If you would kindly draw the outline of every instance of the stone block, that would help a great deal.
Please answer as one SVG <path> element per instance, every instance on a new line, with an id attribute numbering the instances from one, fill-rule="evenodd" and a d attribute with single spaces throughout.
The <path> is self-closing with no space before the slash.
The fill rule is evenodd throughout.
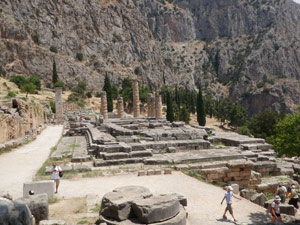
<path id="1" fill-rule="evenodd" d="M 155 173 L 155 171 L 153 170 L 148 170 L 147 173 L 148 177 L 150 175 L 154 175 Z"/>
<path id="2" fill-rule="evenodd" d="M 144 171 L 138 171 L 138 176 L 145 176 L 146 174 L 146 172 Z"/>
<path id="3" fill-rule="evenodd" d="M 161 175 L 162 173 L 163 172 L 159 169 L 155 169 L 154 171 L 154 175 Z"/>
<path id="4" fill-rule="evenodd" d="M 78 164 L 80 165 L 75 165 L 73 166 L 73 170 L 81 172 L 84 172 L 91 171 L 91 167 L 87 165 L 82 165 Z"/>
<path id="5" fill-rule="evenodd" d="M 176 152 L 176 148 L 174 147 L 167 147 L 167 153 L 175 153 Z"/>
<path id="6" fill-rule="evenodd" d="M 126 186 L 126 187 L 117 188 L 112 192 L 110 192 L 104 195 L 101 206 L 102 206 L 100 213 L 101 215 L 119 221 L 127 220 L 131 212 L 131 206 L 133 201 L 150 197 L 151 195 L 148 189 L 141 187 L 130 186 Z"/>
<path id="7" fill-rule="evenodd" d="M 238 194 L 239 192 L 239 185 L 237 184 L 231 184 L 232 189 L 233 187 L 233 192 L 234 194 Z"/>
<path id="8" fill-rule="evenodd" d="M 39 225 L 67 225 L 67 223 L 65 221 L 61 220 L 43 220 L 41 221 L 40 221 Z"/>
<path id="9" fill-rule="evenodd" d="M 292 205 L 280 204 L 280 213 L 288 215 L 296 216 L 295 215 L 296 212 L 294 206 Z"/>
<path id="10" fill-rule="evenodd" d="M 227 172 L 226 176 L 229 177 L 236 177 L 240 176 L 240 172 Z"/>
<path id="11" fill-rule="evenodd" d="M 29 191 L 32 190 L 33 190 L 35 194 L 40 194 L 45 193 L 48 195 L 48 199 L 51 201 L 54 199 L 55 185 L 53 180 L 46 180 L 48 181 L 43 181 L 24 183 L 23 186 L 23 196 L 24 198 L 29 197 Z"/>
<path id="12" fill-rule="evenodd" d="M 149 198 L 145 199 L 141 199 L 133 201 L 132 208 L 134 213 L 137 217 L 140 222 L 143 223 L 149 224 L 157 222 L 161 222 L 169 219 L 172 218 L 178 214 L 180 210 L 181 209 L 180 204 L 177 198 L 171 195 L 159 195 Z"/>
<path id="13" fill-rule="evenodd" d="M 246 199 L 250 200 L 253 195 L 257 194 L 257 192 L 252 190 L 244 189 L 240 191 L 240 196 Z"/>
<path id="14" fill-rule="evenodd" d="M 153 154 L 151 150 L 146 150 L 142 151 L 134 151 L 129 153 L 129 156 L 132 157 L 151 157 Z"/>
<path id="15" fill-rule="evenodd" d="M 103 153 L 102 155 L 105 160 L 111 160 L 120 159 L 129 158 L 129 154 L 127 153 L 119 152 L 117 153 Z"/>
<path id="16" fill-rule="evenodd" d="M 30 195 L 30 196 L 25 198 L 21 198 L 20 201 L 22 201 L 28 206 L 30 210 L 32 215 L 34 216 L 36 224 L 39 224 L 40 221 L 49 219 L 48 218 L 49 212 L 48 200 L 48 196 L 45 192 L 44 194 L 40 194 Z"/>
<path id="17" fill-rule="evenodd" d="M 167 175 L 172 174 L 172 170 L 170 168 L 166 168 L 165 170 L 164 168 L 164 174 Z"/>
<path id="18" fill-rule="evenodd" d="M 252 195 L 250 199 L 250 201 L 261 206 L 264 206 L 264 204 L 267 200 L 266 196 L 262 193 L 257 193 L 253 195 Z"/>

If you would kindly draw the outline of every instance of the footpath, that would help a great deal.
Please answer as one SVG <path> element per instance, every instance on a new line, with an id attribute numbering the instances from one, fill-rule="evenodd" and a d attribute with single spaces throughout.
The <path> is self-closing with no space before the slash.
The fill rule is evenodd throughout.
<path id="1" fill-rule="evenodd" d="M 25 145 L 4 154 L 0 155 L 0 195 L 9 193 L 14 198 L 23 197 L 23 183 L 27 182 L 31 182 L 34 176 L 37 171 L 48 157 L 52 147 L 56 145 L 62 134 L 63 126 L 48 126 L 41 134 L 37 136 L 37 139 L 28 144 Z"/>

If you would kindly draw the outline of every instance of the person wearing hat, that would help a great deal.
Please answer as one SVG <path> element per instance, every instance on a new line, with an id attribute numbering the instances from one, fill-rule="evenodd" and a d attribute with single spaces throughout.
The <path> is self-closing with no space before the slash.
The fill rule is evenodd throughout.
<path id="1" fill-rule="evenodd" d="M 221 205 L 222 205 L 224 200 L 226 199 L 227 207 L 226 207 L 223 215 L 223 219 L 227 219 L 226 215 L 227 211 L 229 211 L 231 215 L 234 220 L 234 222 L 238 222 L 237 221 L 234 216 L 233 214 L 232 203 L 232 197 L 236 198 L 237 199 L 241 200 L 242 199 L 234 195 L 232 191 L 233 191 L 233 188 L 231 186 L 227 186 L 227 192 L 226 192 L 224 197 L 222 201 L 221 200 Z"/>
<path id="2" fill-rule="evenodd" d="M 281 199 L 279 195 L 276 195 L 274 200 L 271 205 L 271 207 L 272 221 L 270 222 L 275 223 L 276 219 L 279 223 L 282 223 L 282 220 L 280 214 L 280 203 Z"/>

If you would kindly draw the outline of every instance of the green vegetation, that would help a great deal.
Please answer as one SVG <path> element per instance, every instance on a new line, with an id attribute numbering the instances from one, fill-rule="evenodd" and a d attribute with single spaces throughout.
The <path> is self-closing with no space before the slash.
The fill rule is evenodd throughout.
<path id="1" fill-rule="evenodd" d="M 21 90 L 26 93 L 26 99 L 29 93 L 31 94 L 34 94 L 36 89 L 36 86 L 35 85 L 31 83 L 29 83 L 25 84 L 25 85 L 21 87 Z"/>
<path id="2" fill-rule="evenodd" d="M 171 122 L 175 121 L 174 120 L 174 113 L 173 104 L 170 93 L 171 92 L 167 91 L 167 110 L 166 119 Z"/>
<path id="3" fill-rule="evenodd" d="M 80 61 L 84 60 L 83 59 L 83 54 L 79 52 L 77 53 L 76 54 L 76 59 Z"/>
<path id="4" fill-rule="evenodd" d="M 58 53 L 58 51 L 56 47 L 55 46 L 51 46 L 50 49 L 50 51 L 54 53 Z"/>
<path id="5" fill-rule="evenodd" d="M 54 58 L 53 61 L 53 65 L 52 78 L 52 82 L 54 86 L 58 81 L 58 76 L 56 68 L 56 63 Z"/>
<path id="6" fill-rule="evenodd" d="M 112 89 L 109 76 L 106 74 L 105 78 L 104 83 L 103 91 L 106 91 L 107 101 L 107 108 L 108 112 L 112 112 L 113 110 L 113 102 L 112 93 Z"/>
<path id="7" fill-rule="evenodd" d="M 203 99 L 202 94 L 201 86 L 199 84 L 199 90 L 197 98 L 197 121 L 200 126 L 205 126 L 206 122 L 206 115 L 204 107 Z"/>
<path id="8" fill-rule="evenodd" d="M 55 115 L 56 112 L 56 106 L 55 101 L 51 100 L 50 102 L 50 106 L 51 110 Z"/>
<path id="9" fill-rule="evenodd" d="M 179 115 L 179 119 L 180 121 L 184 121 L 185 123 L 189 124 L 190 120 L 190 113 L 187 108 L 185 104 L 181 107 Z"/>
<path id="10" fill-rule="evenodd" d="M 54 88 L 59 87 L 61 87 L 64 92 L 66 89 L 64 82 L 59 80 L 60 81 L 58 81 L 54 84 Z"/>
<path id="11" fill-rule="evenodd" d="M 95 205 L 95 209 L 94 207 L 91 211 L 95 213 L 99 213 L 101 209 L 101 203 L 99 203 Z"/>
<path id="12" fill-rule="evenodd" d="M 16 93 L 14 92 L 10 92 L 12 91 L 8 92 L 8 93 L 6 97 L 8 98 L 12 98 L 16 97 Z"/>

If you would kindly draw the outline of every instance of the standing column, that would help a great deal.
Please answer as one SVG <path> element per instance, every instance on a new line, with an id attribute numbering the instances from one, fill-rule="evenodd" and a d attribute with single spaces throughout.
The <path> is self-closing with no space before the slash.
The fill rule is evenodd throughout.
<path id="1" fill-rule="evenodd" d="M 150 116 L 151 118 L 155 118 L 156 116 L 156 108 L 155 99 L 155 95 L 152 94 L 151 98 L 151 102 L 150 106 L 152 106 L 150 108 L 151 112 Z"/>
<path id="2" fill-rule="evenodd" d="M 151 116 L 152 104 L 151 99 L 152 95 L 150 92 L 147 96 L 147 117 L 153 117 Z"/>
<path id="3" fill-rule="evenodd" d="M 57 87 L 56 89 L 55 87 L 55 95 L 56 111 L 56 123 L 59 124 L 63 124 L 64 121 L 63 116 L 63 110 L 62 93 L 62 89 L 61 87 Z"/>
<path id="4" fill-rule="evenodd" d="M 139 91 L 138 82 L 139 81 L 135 80 L 133 82 L 133 105 L 134 117 L 139 117 L 140 115 L 140 108 Z"/>
<path id="5" fill-rule="evenodd" d="M 122 118 L 120 119 L 124 118 L 124 108 L 123 97 L 119 97 L 117 101 L 117 108 L 118 114 L 118 118 Z"/>
<path id="6" fill-rule="evenodd" d="M 107 96 L 105 91 L 102 91 L 101 96 L 101 113 L 103 117 L 103 119 L 108 119 L 107 103 Z"/>
<path id="7" fill-rule="evenodd" d="M 157 95 L 155 98 L 155 106 L 156 114 L 156 118 L 162 118 L 162 100 L 160 95 Z"/>

